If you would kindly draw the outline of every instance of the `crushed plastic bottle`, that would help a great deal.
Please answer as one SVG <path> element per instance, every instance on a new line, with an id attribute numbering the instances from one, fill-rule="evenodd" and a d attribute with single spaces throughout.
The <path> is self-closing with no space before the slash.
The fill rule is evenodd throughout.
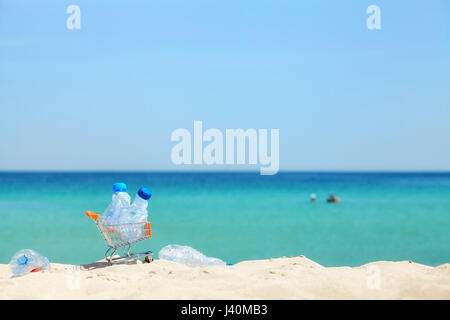
<path id="1" fill-rule="evenodd" d="M 160 259 L 163 259 L 184 264 L 191 267 L 202 266 L 212 266 L 221 265 L 225 266 L 227 264 L 225 262 L 217 258 L 209 257 L 206 256 L 200 252 L 188 246 L 174 245 L 167 245 L 159 251 L 158 255 Z"/>
<path id="2" fill-rule="evenodd" d="M 12 272 L 15 276 L 23 275 L 29 272 L 35 272 L 43 270 L 50 270 L 50 265 L 49 260 L 35 251 L 30 249 L 22 249 L 15 253 L 12 258 L 9 264 Z"/>
<path id="3" fill-rule="evenodd" d="M 105 211 L 103 215 L 103 223 L 106 225 L 112 225 L 120 223 L 120 219 L 121 215 L 124 210 L 129 210 L 131 198 L 127 192 L 127 188 L 125 183 L 115 183 L 112 188 L 114 193 L 112 196 L 112 201 Z"/>

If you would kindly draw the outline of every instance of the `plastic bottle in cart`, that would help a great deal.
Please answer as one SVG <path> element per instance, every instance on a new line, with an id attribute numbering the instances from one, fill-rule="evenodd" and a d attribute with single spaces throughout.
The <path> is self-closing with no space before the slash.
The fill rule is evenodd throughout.
<path id="1" fill-rule="evenodd" d="M 10 262 L 10 268 L 12 272 L 15 276 L 19 276 L 25 274 L 29 272 L 35 272 L 43 270 L 47 270 L 51 268 L 50 267 L 49 260 L 45 257 L 41 255 L 33 250 L 29 249 L 24 249 L 15 253 L 12 258 Z"/>
<path id="2" fill-rule="evenodd" d="M 148 201 L 152 195 L 151 191 L 146 188 L 141 187 L 138 191 L 133 203 L 128 210 L 124 210 L 121 215 L 120 220 L 120 224 L 144 223 L 147 222 L 148 216 L 147 208 L 148 206 Z M 121 237 L 123 241 L 129 241 L 131 242 L 135 241 L 143 236 L 145 232 L 143 225 L 124 225 L 119 232 Z"/>
<path id="3" fill-rule="evenodd" d="M 131 198 L 127 192 L 127 188 L 125 183 L 115 183 L 112 188 L 114 193 L 113 194 L 111 203 L 105 211 L 103 216 L 105 225 L 112 225 L 120 223 L 120 219 L 123 212 L 129 210 Z"/>
<path id="4" fill-rule="evenodd" d="M 135 222 L 147 222 L 148 218 L 148 213 L 147 209 L 148 205 L 148 200 L 151 198 L 152 194 L 150 190 L 144 187 L 141 187 L 138 191 L 130 210 L 130 211 L 135 214 L 132 216 L 132 221 Z"/>
<path id="5" fill-rule="evenodd" d="M 148 218 L 148 213 L 147 209 L 148 205 L 148 200 L 151 198 L 152 194 L 150 190 L 142 186 L 138 191 L 133 203 L 130 208 L 122 213 L 120 223 L 129 223 L 146 222 Z"/>

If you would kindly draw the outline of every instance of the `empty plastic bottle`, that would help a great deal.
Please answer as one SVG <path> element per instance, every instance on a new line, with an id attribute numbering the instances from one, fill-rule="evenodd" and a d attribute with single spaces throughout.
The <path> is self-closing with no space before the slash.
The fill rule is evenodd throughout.
<path id="1" fill-rule="evenodd" d="M 129 210 L 131 198 L 127 192 L 127 188 L 125 183 L 115 183 L 112 187 L 113 190 L 112 201 L 108 207 L 105 211 L 103 215 L 105 225 L 112 225 L 120 223 L 120 218 L 123 211 Z"/>
<path id="2" fill-rule="evenodd" d="M 150 190 L 142 186 L 138 191 L 133 203 L 129 208 L 129 210 L 123 210 L 120 221 L 120 223 L 129 223 L 146 222 L 148 219 L 148 213 L 147 209 L 148 205 L 148 200 L 151 198 L 152 194 Z"/>
<path id="3" fill-rule="evenodd" d="M 10 268 L 13 274 L 17 276 L 25 274 L 29 272 L 35 272 L 43 270 L 50 270 L 50 265 L 49 260 L 35 251 L 30 249 L 22 249 L 15 253 L 12 258 L 10 262 Z"/>
<path id="4" fill-rule="evenodd" d="M 196 250 L 188 246 L 174 245 L 168 245 L 161 249 L 158 254 L 159 258 L 167 260 L 184 264 L 188 266 L 193 267 L 205 265 L 207 266 L 222 265 L 226 265 L 226 263 L 218 258 L 208 257 Z"/>
<path id="5" fill-rule="evenodd" d="M 124 209 L 121 214 L 120 219 L 120 224 L 127 224 L 134 223 L 147 222 L 148 217 L 148 213 L 147 209 L 148 205 L 148 200 L 151 198 L 152 194 L 150 190 L 142 186 L 138 191 L 133 203 L 128 210 Z M 136 240 L 144 236 L 145 231 L 143 225 L 132 225 L 128 226 L 124 226 L 119 232 L 122 240 L 131 242 Z"/>
<path id="6" fill-rule="evenodd" d="M 147 209 L 148 205 L 148 200 L 151 198 L 152 194 L 150 190 L 144 187 L 141 187 L 138 191 L 136 196 L 131 207 L 131 212 L 135 214 L 132 217 L 132 221 L 135 222 L 146 222 L 148 219 L 148 213 Z"/>

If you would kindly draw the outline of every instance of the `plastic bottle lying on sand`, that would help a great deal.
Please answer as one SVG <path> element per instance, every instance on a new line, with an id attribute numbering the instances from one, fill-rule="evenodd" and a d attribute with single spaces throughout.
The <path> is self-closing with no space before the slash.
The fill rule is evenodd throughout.
<path id="1" fill-rule="evenodd" d="M 200 252 L 188 246 L 174 245 L 168 245 L 161 249 L 158 254 L 159 258 L 167 260 L 184 264 L 191 267 L 202 266 L 204 265 L 209 266 L 221 265 L 225 266 L 227 264 L 225 262 L 217 258 L 209 257 L 206 256 Z"/>
<path id="2" fill-rule="evenodd" d="M 115 183 L 112 188 L 113 190 L 112 201 L 105 211 L 103 215 L 103 220 L 104 218 L 103 224 L 108 225 L 112 225 L 120 223 L 120 219 L 122 212 L 129 209 L 131 200 L 129 195 L 127 192 L 127 188 L 125 183 Z"/>
<path id="3" fill-rule="evenodd" d="M 49 270 L 50 268 L 49 260 L 35 251 L 30 249 L 22 249 L 14 254 L 10 262 L 10 268 L 13 274 L 17 276 L 25 274 L 29 272 L 35 272 L 43 270 Z"/>

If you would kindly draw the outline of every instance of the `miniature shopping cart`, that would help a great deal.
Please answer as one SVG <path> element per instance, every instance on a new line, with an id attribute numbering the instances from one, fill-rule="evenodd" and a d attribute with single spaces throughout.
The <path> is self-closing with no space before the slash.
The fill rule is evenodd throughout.
<path id="1" fill-rule="evenodd" d="M 143 222 L 122 224 L 110 225 L 103 224 L 103 218 L 97 214 L 96 214 L 87 210 L 86 215 L 94 220 L 108 247 L 107 251 L 105 253 L 105 258 L 110 265 L 122 262 L 133 260 L 144 259 L 145 262 L 149 262 L 153 261 L 153 252 L 149 251 L 141 253 L 131 253 L 131 246 L 135 243 L 151 238 L 151 227 L 150 222 Z M 114 256 L 116 252 L 121 249 L 124 255 Z"/>

